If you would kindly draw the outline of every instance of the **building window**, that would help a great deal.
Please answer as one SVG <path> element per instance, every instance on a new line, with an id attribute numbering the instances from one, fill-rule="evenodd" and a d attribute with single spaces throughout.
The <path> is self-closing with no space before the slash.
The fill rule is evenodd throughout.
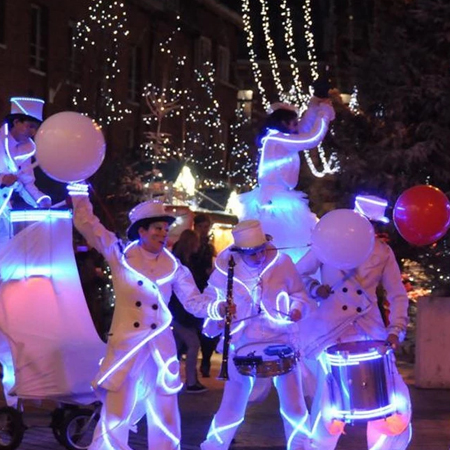
<path id="1" fill-rule="evenodd" d="M 207 62 L 211 62 L 211 58 L 212 48 L 211 40 L 206 37 L 202 36 L 196 40 L 195 58 L 196 66 L 201 67 Z"/>
<path id="2" fill-rule="evenodd" d="M 218 51 L 217 72 L 217 77 L 221 80 L 227 82 L 229 81 L 230 67 L 230 54 L 229 49 L 219 45 Z"/>
<path id="3" fill-rule="evenodd" d="M 128 83 L 128 99 L 133 102 L 139 103 L 140 99 L 141 91 L 141 85 L 142 63 L 142 52 L 141 48 L 137 46 L 133 46 L 130 50 L 129 64 Z"/>
<path id="4" fill-rule="evenodd" d="M 0 0 L 0 45 L 5 45 L 6 43 L 5 35 L 6 19 L 6 0 Z"/>
<path id="5" fill-rule="evenodd" d="M 76 21 L 69 21 L 68 34 L 68 52 L 69 58 L 68 65 L 68 81 L 73 84 L 78 85 L 81 83 L 81 69 L 82 65 L 81 60 L 81 53 L 78 47 L 76 47 L 77 37 L 78 32 L 77 25 Z"/>
<path id="6" fill-rule="evenodd" d="M 253 91 L 251 90 L 239 90 L 238 93 L 237 97 L 238 105 L 237 104 L 238 109 L 242 109 L 244 113 L 244 115 L 248 118 L 250 118 L 252 114 L 252 109 Z"/>
<path id="7" fill-rule="evenodd" d="M 33 4 L 31 6 L 31 30 L 30 53 L 30 64 L 31 68 L 43 73 L 45 73 L 47 68 L 48 42 L 48 13 L 47 8 Z"/>

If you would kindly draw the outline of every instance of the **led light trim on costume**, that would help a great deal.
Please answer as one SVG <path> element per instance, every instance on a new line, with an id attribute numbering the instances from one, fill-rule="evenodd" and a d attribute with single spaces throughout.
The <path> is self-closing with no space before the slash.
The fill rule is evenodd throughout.
<path id="1" fill-rule="evenodd" d="M 357 365 L 361 362 L 370 361 L 379 359 L 384 357 L 376 350 L 371 351 L 371 352 L 352 355 L 344 353 L 345 354 L 330 354 L 326 353 L 326 358 L 329 363 L 334 366 L 344 366 Z"/>
<path id="2" fill-rule="evenodd" d="M 172 280 L 175 273 L 178 268 L 178 263 L 176 259 L 167 249 L 163 248 L 162 252 L 163 252 L 172 260 L 173 264 L 173 270 L 167 276 L 158 279 L 153 282 L 159 286 L 160 286 Z M 125 266 L 131 271 L 140 276 L 149 279 L 147 277 L 130 266 L 125 259 L 125 255 L 130 248 L 138 245 L 139 241 L 135 240 L 128 244 L 124 250 L 122 257 L 122 261 Z M 163 301 L 166 310 L 169 311 L 167 307 Z"/>
<path id="3" fill-rule="evenodd" d="M 71 211 L 67 210 L 13 210 L 10 213 L 11 220 L 10 218 L 11 223 L 20 222 L 43 221 L 53 219 L 71 219 L 72 215 Z"/>
<path id="4" fill-rule="evenodd" d="M 4 145 L 5 151 L 9 161 L 10 166 L 9 169 L 14 174 L 18 172 L 18 168 L 13 157 L 11 155 L 9 148 L 9 143 L 8 139 L 9 133 L 8 124 L 4 124 Z"/>
<path id="5" fill-rule="evenodd" d="M 387 435 L 381 435 L 377 441 L 374 446 L 373 446 L 368 450 L 381 450 L 385 441 L 386 441 L 387 437 Z"/>
<path id="6" fill-rule="evenodd" d="M 104 439 L 104 441 L 107 445 L 108 450 L 116 450 L 121 447 L 119 442 L 116 442 L 117 440 L 111 435 L 111 431 L 119 427 L 120 425 L 120 421 L 116 420 L 117 424 L 112 426 L 106 426 L 105 421 L 101 420 L 101 436 L 98 436 L 95 440 L 102 438 Z M 111 442 L 111 438 L 115 441 L 115 442 Z"/>
<path id="7" fill-rule="evenodd" d="M 338 419 L 349 420 L 358 420 L 378 418 L 389 415 L 397 411 L 397 405 L 393 404 L 371 410 L 357 411 L 343 410 L 339 410 L 333 406 L 331 407 L 332 413 L 334 418 Z"/>
<path id="8" fill-rule="evenodd" d="M 226 302 L 226 301 L 223 297 L 220 290 L 216 287 L 213 288 L 216 292 L 216 299 L 213 303 L 208 304 L 207 311 L 209 318 L 216 321 L 218 320 L 222 320 L 223 318 L 219 313 L 219 308 L 220 304 Z"/>
<path id="9" fill-rule="evenodd" d="M 77 195 L 88 195 L 89 187 L 89 185 L 84 183 L 72 183 L 67 186 L 67 189 L 70 196 Z"/>
<path id="10" fill-rule="evenodd" d="M 159 369 L 157 379 L 157 384 L 162 387 L 167 394 L 176 394 L 182 389 L 183 385 L 180 380 L 180 385 L 173 388 L 169 387 L 166 381 L 166 374 L 169 381 L 176 381 L 179 377 L 178 369 L 175 373 L 170 372 L 169 366 L 175 361 L 178 365 L 178 360 L 176 355 L 170 358 L 166 361 L 163 359 L 159 350 L 156 349 L 152 352 Z"/>
<path id="11" fill-rule="evenodd" d="M 284 316 L 279 312 L 275 312 L 274 316 L 266 307 L 262 301 L 260 306 L 266 315 L 269 320 L 276 323 L 280 325 L 285 325 L 289 324 L 290 325 L 293 323 L 288 316 Z M 289 309 L 289 305 L 290 301 L 288 293 L 284 291 L 282 291 L 277 294 L 276 301 L 276 309 L 283 312 L 286 311 L 286 315 L 288 315 Z"/>
<path id="12" fill-rule="evenodd" d="M 9 190 L 6 197 L 0 207 L 0 216 L 4 211 L 5 209 L 8 204 L 14 190 L 10 189 Z"/>
<path id="13" fill-rule="evenodd" d="M 209 431 L 207 436 L 207 440 L 213 435 L 217 441 L 221 444 L 223 444 L 224 443 L 220 436 L 220 432 L 224 431 L 237 427 L 243 422 L 244 418 L 241 419 L 233 423 L 219 427 L 216 427 L 215 420 L 216 418 L 214 417 L 212 422 L 210 431 Z"/>
<path id="14" fill-rule="evenodd" d="M 165 330 L 170 327 L 171 319 L 170 321 L 171 315 L 169 309 L 163 300 L 159 289 L 154 285 L 152 281 L 130 266 L 125 259 L 126 252 L 132 245 L 137 243 L 139 241 L 134 241 L 127 246 L 121 257 L 121 260 L 124 266 L 133 273 L 139 276 L 140 278 L 144 278 L 150 281 L 157 290 L 158 302 L 163 311 L 164 315 L 166 318 L 166 323 L 162 324 L 159 329 L 151 333 L 138 344 L 134 347 L 106 372 L 98 381 L 99 386 L 122 365 L 132 357 L 147 343 Z"/>
<path id="15" fill-rule="evenodd" d="M 266 272 L 268 270 L 277 262 L 280 257 L 280 253 L 277 249 L 274 257 L 270 263 L 266 266 L 260 274 L 259 276 L 260 280 Z M 233 277 L 233 280 L 239 284 L 244 287 L 248 294 L 251 296 L 251 291 L 247 285 L 237 277 Z M 263 302 L 260 303 L 261 309 L 264 313 L 268 314 L 269 318 L 279 323 L 279 319 L 277 319 L 268 313 L 267 309 L 263 304 Z M 231 331 L 231 335 L 235 334 L 244 327 L 244 323 L 245 322 L 241 321 L 238 326 Z M 215 266 L 218 271 L 225 276 L 228 276 L 227 272 L 222 269 L 216 262 Z"/>
<path id="16" fill-rule="evenodd" d="M 151 402 L 148 400 L 145 401 L 146 405 L 147 413 L 151 413 L 150 414 L 155 425 L 170 439 L 171 439 L 175 446 L 175 449 L 179 449 L 180 439 L 171 432 L 163 423 L 160 418 L 156 413 L 153 408 Z"/>
<path id="17" fill-rule="evenodd" d="M 307 437 L 311 437 L 311 434 L 306 424 L 310 414 L 306 411 L 300 419 L 298 420 L 291 417 L 280 407 L 280 412 L 283 418 L 291 425 L 293 429 L 290 435 L 287 440 L 287 450 L 291 450 L 292 442 L 296 435 L 299 434 L 307 436 Z M 277 387 L 278 377 L 274 377 L 274 385 Z"/>
<path id="18" fill-rule="evenodd" d="M 45 102 L 44 100 L 36 98 L 22 97 L 12 97 L 11 99 L 10 97 L 10 102 L 15 104 L 25 115 L 30 115 L 29 112 L 19 103 L 24 101 L 27 102 L 31 102 L 44 104 Z"/>

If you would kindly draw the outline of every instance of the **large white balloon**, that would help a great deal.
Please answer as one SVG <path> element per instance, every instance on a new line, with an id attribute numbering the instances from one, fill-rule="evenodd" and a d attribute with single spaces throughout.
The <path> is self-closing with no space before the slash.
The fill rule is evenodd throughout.
<path id="1" fill-rule="evenodd" d="M 105 141 L 102 131 L 92 119 L 75 112 L 62 112 L 54 115 L 45 120 L 39 128 L 35 138 L 36 146 L 36 159 L 41 168 L 49 177 L 62 182 L 77 182 L 88 178 L 96 172 L 102 163 L 105 155 Z"/>
<path id="2" fill-rule="evenodd" d="M 315 226 L 311 236 L 312 248 L 319 260 L 323 263 L 345 270 L 355 268 L 365 261 L 373 250 L 375 235 L 373 227 L 369 220 L 353 210 L 347 209 L 336 209 L 324 215 Z"/>

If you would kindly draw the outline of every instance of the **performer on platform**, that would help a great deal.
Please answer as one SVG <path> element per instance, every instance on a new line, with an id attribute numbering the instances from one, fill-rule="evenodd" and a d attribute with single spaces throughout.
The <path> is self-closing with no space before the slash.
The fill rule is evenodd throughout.
<path id="1" fill-rule="evenodd" d="M 38 208 L 47 208 L 51 206 L 51 198 L 43 193 L 35 186 L 35 179 L 31 163 L 31 159 L 36 150 L 33 140 L 37 130 L 41 123 L 44 100 L 33 98 L 13 97 L 11 101 L 11 113 L 5 117 L 0 130 L 0 253 L 12 236 L 11 225 L 9 219 L 9 214 L 11 207 L 11 198 L 16 191 L 29 205 Z M 14 369 L 10 347 L 6 338 L 0 330 L 0 361 L 3 373 L 2 381 L 5 397 L 8 405 L 13 407 L 17 406 L 17 398 L 8 394 L 15 383 Z"/>
<path id="2" fill-rule="evenodd" d="M 177 395 L 182 386 L 180 379 L 176 347 L 170 326 L 172 317 L 167 306 L 173 290 L 187 311 L 199 317 L 207 317 L 213 302 L 216 307 L 212 316 L 216 319 L 225 313 L 225 304 L 198 291 L 191 274 L 165 247 L 170 225 L 176 218 L 165 211 L 162 203 L 155 201 L 146 201 L 136 206 L 129 214 L 131 224 L 127 232 L 130 243 L 124 249 L 116 235 L 105 228 L 94 214 L 85 185 L 69 185 L 74 207 L 74 224 L 91 246 L 103 254 L 111 268 L 116 298 L 115 309 L 107 346 L 107 353 L 93 384 L 103 402 L 102 414 L 89 450 L 131 450 L 127 443 L 130 429 L 145 413 L 147 417 L 149 449 L 168 450 L 180 449 L 180 422 Z"/>
<path id="3" fill-rule="evenodd" d="M 228 285 L 226 281 L 232 281 L 233 302 L 236 306 L 236 314 L 231 323 L 232 337 L 226 369 L 229 377 L 225 384 L 222 401 L 219 409 L 212 421 L 206 439 L 201 445 L 201 450 L 224 450 L 228 449 L 238 427 L 243 421 L 248 400 L 256 379 L 239 373 L 233 361 L 234 356 L 252 356 L 252 349 L 262 349 L 277 348 L 291 349 L 294 361 L 290 372 L 273 377 L 273 382 L 278 392 L 288 450 L 300 450 L 309 449 L 309 415 L 304 402 L 301 381 L 296 362 L 296 350 L 299 344 L 293 339 L 299 335 L 295 331 L 298 321 L 309 312 L 308 300 L 301 280 L 290 257 L 277 251 L 264 232 L 259 221 L 247 220 L 239 223 L 233 230 L 234 244 L 223 251 L 218 255 L 215 268 L 208 282 L 207 292 L 219 290 L 225 298 Z M 235 263 L 233 279 L 229 280 L 228 266 L 232 256 Z M 210 335 L 215 335 L 210 332 L 211 321 L 205 325 L 205 332 Z M 223 342 L 218 347 L 227 345 Z"/>
<path id="4" fill-rule="evenodd" d="M 402 282 L 400 271 L 393 252 L 389 246 L 380 239 L 376 238 L 374 248 L 365 262 L 355 269 L 344 271 L 322 263 L 318 260 L 312 250 L 295 265 L 302 276 L 308 292 L 318 302 L 318 306 L 307 319 L 300 324 L 304 361 L 311 369 L 311 374 L 316 383 L 311 419 L 314 448 L 322 450 L 334 450 L 345 424 L 330 415 L 332 403 L 325 363 L 320 365 L 317 360 L 324 357 L 322 352 L 334 344 L 363 341 L 386 341 L 394 349 L 398 347 L 405 334 L 408 321 L 408 298 Z M 395 412 L 386 418 L 369 420 L 367 427 L 368 449 L 373 450 L 406 450 L 411 437 L 411 409 L 410 398 L 407 386 L 394 367 L 394 382 L 396 393 L 393 408 Z M 376 196 L 357 196 L 355 210 L 374 222 L 388 222 L 385 212 L 387 201 Z M 378 304 L 376 290 L 381 282 L 385 290 L 390 306 L 389 324 L 385 326 Z M 312 277 L 320 269 L 320 281 Z"/>
<path id="5" fill-rule="evenodd" d="M 271 105 L 270 113 L 258 137 L 258 144 L 260 148 L 260 158 L 258 168 L 258 185 L 253 191 L 239 195 L 242 210 L 238 214 L 240 219 L 255 219 L 260 220 L 266 232 L 272 236 L 276 246 L 289 255 L 295 262 L 306 253 L 312 231 L 317 221 L 315 215 L 310 211 L 306 194 L 294 189 L 299 181 L 300 163 L 300 151 L 312 149 L 321 143 L 328 130 L 329 124 L 334 118 L 334 111 L 328 98 L 312 97 L 307 109 L 300 120 L 296 106 L 285 103 L 276 103 Z"/>

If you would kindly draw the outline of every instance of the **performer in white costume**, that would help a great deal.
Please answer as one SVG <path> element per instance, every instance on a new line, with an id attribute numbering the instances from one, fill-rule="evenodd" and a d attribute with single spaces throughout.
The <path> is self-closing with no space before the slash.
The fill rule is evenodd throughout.
<path id="1" fill-rule="evenodd" d="M 242 211 L 238 214 L 240 219 L 259 219 L 263 225 L 265 232 L 273 236 L 274 244 L 284 252 L 290 255 L 294 262 L 306 253 L 310 238 L 311 232 L 317 221 L 316 216 L 309 209 L 307 197 L 303 192 L 294 190 L 298 182 L 300 167 L 300 151 L 311 149 L 315 147 L 322 141 L 328 130 L 329 123 L 334 119 L 334 111 L 329 100 L 313 97 L 306 111 L 299 122 L 297 110 L 294 106 L 284 103 L 276 103 L 271 106 L 271 113 L 268 117 L 259 137 L 260 153 L 260 159 L 258 169 L 258 185 L 253 191 L 239 195 Z"/>
<path id="2" fill-rule="evenodd" d="M 166 212 L 160 202 L 147 201 L 136 206 L 129 214 L 131 225 L 128 230 L 128 237 L 131 242 L 124 250 L 115 234 L 105 229 L 94 214 L 85 189 L 79 185 L 72 185 L 68 187 L 73 199 L 74 211 L 74 224 L 92 246 L 102 253 L 110 265 L 116 297 L 116 305 L 107 346 L 107 353 L 93 384 L 105 404 L 89 450 L 131 450 L 127 443 L 129 430 L 143 415 L 147 416 L 149 449 L 171 450 L 180 448 L 180 422 L 177 395 L 182 386 L 180 379 L 175 341 L 170 326 L 172 317 L 167 306 L 173 289 L 186 310 L 199 317 L 208 317 L 209 296 L 200 294 L 188 269 L 165 249 L 169 226 L 176 218 Z M 218 310 L 213 317 L 218 318 Z"/>
<path id="3" fill-rule="evenodd" d="M 50 197 L 39 191 L 35 184 L 35 180 L 31 163 L 31 159 L 35 152 L 35 145 L 32 139 L 41 123 L 44 100 L 31 98 L 13 97 L 11 101 L 11 113 L 6 116 L 0 130 L 0 252 L 12 236 L 9 218 L 11 195 L 17 191 L 23 199 L 33 207 L 46 208 L 51 206 Z M 14 371 L 10 348 L 5 336 L 0 331 L 0 360 L 3 372 L 2 381 L 5 397 L 9 406 L 16 406 L 17 399 L 8 395 L 8 393 L 14 385 Z"/>
<path id="4" fill-rule="evenodd" d="M 228 276 L 228 265 L 232 256 L 236 264 L 232 281 L 233 302 L 236 306 L 236 315 L 231 324 L 232 339 L 229 349 L 228 369 L 229 377 L 225 384 L 224 393 L 220 407 L 213 419 L 206 439 L 201 445 L 202 450 L 227 450 L 239 426 L 243 421 L 247 403 L 255 381 L 254 377 L 241 374 L 233 361 L 236 356 L 243 356 L 243 363 L 245 367 L 247 355 L 250 361 L 260 349 L 265 349 L 259 356 L 264 358 L 277 348 L 290 348 L 295 355 L 298 344 L 294 338 L 298 336 L 294 331 L 300 318 L 308 313 L 308 300 L 301 280 L 290 257 L 277 251 L 267 239 L 258 220 L 241 221 L 233 230 L 234 245 L 226 249 L 218 255 L 215 268 L 208 282 L 207 293 L 216 290 L 226 293 Z M 304 400 L 301 381 L 296 362 L 296 355 L 290 372 L 271 378 L 278 392 L 288 450 L 300 450 L 309 449 L 309 416 Z M 205 330 L 209 330 L 210 323 L 206 323 Z"/>
<path id="5" fill-rule="evenodd" d="M 298 272 L 302 275 L 308 292 L 318 302 L 318 306 L 307 319 L 300 324 L 305 361 L 316 378 L 317 389 L 314 397 L 311 419 L 314 447 L 321 450 L 331 450 L 335 448 L 339 438 L 344 429 L 344 422 L 337 420 L 329 413 L 332 404 L 329 381 L 323 352 L 335 344 L 364 341 L 386 341 L 395 349 L 404 336 L 408 320 L 407 312 L 408 302 L 406 291 L 402 283 L 401 274 L 393 252 L 389 246 L 380 239 L 376 238 L 374 248 L 367 260 L 355 269 L 344 271 L 320 262 L 315 256 L 312 250 L 296 264 Z M 391 403 L 392 409 L 386 418 L 379 418 L 375 415 L 368 414 L 367 437 L 369 450 L 406 450 L 411 437 L 411 408 L 409 390 L 393 364 L 393 379 L 395 387 L 395 395 Z M 355 209 L 372 221 L 389 221 L 385 216 L 386 201 L 375 196 L 358 196 Z M 390 306 L 389 325 L 385 326 L 377 301 L 376 290 L 380 282 L 385 289 Z M 312 277 L 320 269 L 321 282 Z"/>

